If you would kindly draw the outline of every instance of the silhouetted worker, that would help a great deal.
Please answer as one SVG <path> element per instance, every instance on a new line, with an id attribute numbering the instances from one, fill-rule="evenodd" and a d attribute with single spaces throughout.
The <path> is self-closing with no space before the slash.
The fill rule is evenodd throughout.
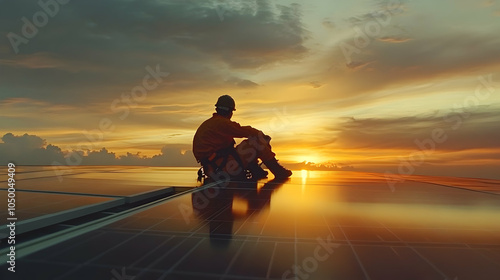
<path id="1" fill-rule="evenodd" d="M 215 180 L 220 179 L 221 173 L 230 177 L 234 177 L 245 176 L 246 170 L 249 170 L 253 179 L 259 179 L 267 177 L 267 172 L 260 168 L 258 161 L 259 157 L 270 171 L 274 174 L 276 178 L 287 178 L 291 176 L 292 172 L 280 165 L 275 157 L 275 153 L 271 150 L 270 141 L 272 139 L 261 131 L 249 126 L 242 126 L 236 122 L 230 120 L 235 110 L 235 101 L 230 95 L 222 95 L 218 99 L 215 105 L 216 111 L 211 118 L 202 123 L 197 130 L 193 140 L 193 152 L 195 157 L 202 165 L 205 174 Z M 235 147 L 235 143 L 234 138 L 248 138 Z"/>

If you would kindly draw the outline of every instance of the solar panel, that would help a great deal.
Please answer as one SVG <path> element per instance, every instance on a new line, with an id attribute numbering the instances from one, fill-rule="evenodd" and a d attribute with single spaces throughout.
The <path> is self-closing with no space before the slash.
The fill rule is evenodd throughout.
<path id="1" fill-rule="evenodd" d="M 77 174 L 97 172 L 110 172 L 116 170 L 124 170 L 116 167 L 93 167 L 81 166 L 61 167 L 55 166 L 51 167 L 45 166 L 21 166 L 16 169 L 16 178 L 21 179 L 25 179 L 44 178 L 48 177 L 61 178 L 72 175 Z"/>
<path id="2" fill-rule="evenodd" d="M 156 180 L 144 180 L 152 174 L 148 167 L 77 166 L 65 167 L 64 172 L 55 172 L 54 167 L 42 166 L 19 166 L 16 170 L 16 217 L 18 221 L 16 230 L 18 234 L 50 225 L 127 203 L 136 203 L 142 200 L 146 200 L 156 196 L 167 195 L 174 192 L 174 189 L 159 183 L 169 183 L 161 180 L 161 176 L 156 175 Z M 0 187 L 0 193 L 2 201 L 7 201 L 7 183 L 5 178 L 5 188 Z M 0 216 L 2 223 L 7 223 L 7 209 L 2 209 Z M 6 235 L 7 227 L 1 227 L 0 234 Z M 126 175 L 135 174 L 134 179 Z M 133 173 L 134 168 L 141 171 Z M 186 172 L 184 169 L 179 172 Z M 196 173 L 191 170 L 192 174 Z"/>
<path id="3" fill-rule="evenodd" d="M 101 180 L 114 180 L 118 179 L 138 185 L 147 185 L 156 186 L 160 185 L 175 186 L 187 186 L 191 187 L 197 184 L 196 177 L 197 179 L 197 172 L 198 168 L 177 168 L 155 167 L 140 167 L 142 168 L 137 168 L 122 170 L 115 170 L 107 172 L 91 172 L 78 174 L 69 176 L 69 177 L 74 178 L 94 179 Z"/>
<path id="4" fill-rule="evenodd" d="M 323 173 L 319 171 L 302 173 L 298 171 L 288 182 L 232 183 L 224 188 L 198 188 L 192 192 L 152 204 L 122 216 L 94 230 L 87 231 L 78 237 L 46 248 L 24 258 L 19 263 L 19 275 L 29 277 L 34 266 L 37 274 L 52 279 L 115 279 L 119 276 L 137 279 L 455 279 L 491 279 L 491 275 L 500 275 L 500 199 L 498 195 L 407 180 L 390 189 L 382 175 L 348 172 Z"/>
<path id="5" fill-rule="evenodd" d="M 51 214 L 83 206 L 86 206 L 102 202 L 113 200 L 115 198 L 106 197 L 88 196 L 44 193 L 22 192 L 18 191 L 16 194 L 16 209 L 15 214 L 19 221 L 21 221 L 37 217 L 44 215 Z M 7 211 L 2 211 L 0 214 L 0 223 L 5 223 L 7 216 L 8 218 Z M 0 197 L 1 201 L 7 201 L 7 191 L 0 191 Z"/>
<path id="6" fill-rule="evenodd" d="M 16 174 L 16 189 L 21 190 L 41 191 L 86 194 L 122 196 L 128 196 L 157 190 L 171 186 L 196 186 L 196 168 L 172 169 L 161 170 L 161 168 L 137 167 L 97 167 L 76 167 L 57 173 L 47 167 L 29 167 L 29 171 Z"/>

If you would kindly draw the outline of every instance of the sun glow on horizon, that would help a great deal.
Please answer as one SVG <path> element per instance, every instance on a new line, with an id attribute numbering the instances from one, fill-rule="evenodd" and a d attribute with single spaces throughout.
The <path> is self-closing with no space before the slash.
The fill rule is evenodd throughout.
<path id="1" fill-rule="evenodd" d="M 300 163 L 304 162 L 305 163 L 311 163 L 318 164 L 323 163 L 329 161 L 326 158 L 316 154 L 313 154 L 309 155 L 302 155 L 293 157 L 294 160 L 293 161 Z"/>

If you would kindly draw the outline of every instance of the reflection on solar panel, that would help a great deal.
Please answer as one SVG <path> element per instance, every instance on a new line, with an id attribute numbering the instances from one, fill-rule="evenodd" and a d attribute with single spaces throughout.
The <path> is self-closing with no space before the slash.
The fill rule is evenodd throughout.
<path id="1" fill-rule="evenodd" d="M 25 193 L 18 193 L 16 203 L 17 207 L 16 216 L 19 220 L 26 220 L 44 215 L 51 214 L 82 206 L 86 206 L 112 200 L 115 198 L 91 196 L 81 196 L 47 193 L 38 193 L 40 192 L 33 193 L 27 192 Z M 6 211 L 2 211 L 0 214 L 0 223 L 6 223 L 8 215 Z M 7 191 L 0 191 L 0 196 L 3 201 L 7 201 Z"/>
<path id="2" fill-rule="evenodd" d="M 31 166 L 19 166 L 16 170 L 16 217 L 19 221 L 15 232 L 19 234 L 39 228 L 125 204 L 164 194 L 171 194 L 174 190 L 170 187 L 166 187 L 165 182 L 168 186 L 183 185 L 188 185 L 188 182 L 180 182 L 178 171 L 184 172 L 189 170 L 191 174 L 195 174 L 195 169 L 184 169 L 175 168 L 166 170 L 160 175 L 168 174 L 172 176 L 159 176 L 157 170 L 152 173 L 150 167 L 116 167 L 104 166 L 100 167 L 88 166 L 63 167 Z M 0 214 L 0 237 L 8 234 L 6 226 L 8 214 L 5 207 Z M 0 201 L 7 201 L 7 177 L 3 178 L 4 188 L 0 188 Z M 129 174 L 137 174 L 130 177 Z M 134 173 L 135 169 L 140 171 Z"/>
<path id="3" fill-rule="evenodd" d="M 161 168 L 139 167 L 127 167 L 123 168 L 117 167 L 84 167 L 72 168 L 67 171 L 58 173 L 53 170 L 47 170 L 47 167 L 41 167 L 39 171 L 31 167 L 29 172 L 22 172 L 16 175 L 16 179 L 19 181 L 16 186 L 17 190 L 38 190 L 69 193 L 124 196 L 150 191 L 167 186 L 192 186 L 196 185 L 196 168 Z"/>
<path id="4" fill-rule="evenodd" d="M 390 187 L 383 175 L 353 172 L 297 171 L 289 181 L 281 182 L 262 180 L 255 183 L 233 182 L 226 186 L 204 186 L 187 193 L 155 202 L 67 230 L 64 235 L 39 236 L 45 240 L 42 246 L 36 238 L 19 251 L 31 253 L 19 259 L 16 275 L 22 279 L 32 279 L 36 274 L 38 279 L 368 279 L 497 279 L 500 273 L 500 195 L 450 187 L 419 181 L 406 180 Z M 194 172 L 186 169 L 184 175 L 189 178 Z M 447 186 L 455 186 L 457 182 L 448 179 Z M 2 266 L 2 276 L 10 276 Z"/>

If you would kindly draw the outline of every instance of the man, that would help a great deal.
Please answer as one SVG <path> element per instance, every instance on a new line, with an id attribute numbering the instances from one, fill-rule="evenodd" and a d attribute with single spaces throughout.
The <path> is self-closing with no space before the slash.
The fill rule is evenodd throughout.
<path id="1" fill-rule="evenodd" d="M 219 173 L 223 172 L 231 177 L 245 176 L 245 170 L 249 170 L 253 179 L 258 179 L 267 177 L 267 172 L 263 170 L 258 164 L 259 157 L 275 176 L 275 178 L 287 178 L 291 176 L 292 172 L 280 165 L 277 161 L 269 143 L 270 137 L 266 135 L 261 131 L 249 126 L 243 126 L 231 120 L 232 115 L 235 110 L 235 101 L 230 95 L 224 95 L 219 97 L 215 105 L 216 111 L 211 118 L 202 123 L 195 133 L 193 140 L 193 152 L 195 157 L 202 165 L 206 175 L 216 180 Z M 248 138 L 235 147 L 235 143 L 234 138 Z"/>

